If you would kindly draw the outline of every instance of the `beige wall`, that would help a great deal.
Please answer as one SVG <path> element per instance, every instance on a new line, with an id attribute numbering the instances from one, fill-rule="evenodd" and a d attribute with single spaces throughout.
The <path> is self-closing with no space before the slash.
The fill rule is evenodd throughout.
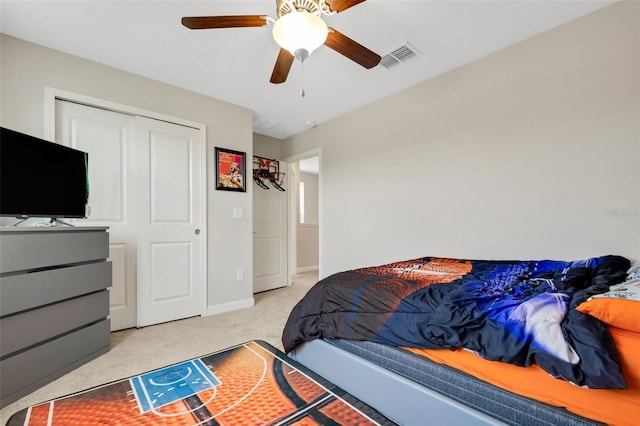
<path id="1" fill-rule="evenodd" d="M 45 87 L 50 87 L 78 94 L 205 124 L 207 131 L 207 150 L 208 264 L 208 311 L 215 312 L 253 305 L 252 286 L 252 209 L 251 184 L 246 194 L 215 190 L 214 150 L 216 146 L 247 152 L 247 159 L 252 157 L 252 115 L 250 110 L 73 56 L 1 34 L 0 42 L 1 112 L 0 119 L 3 126 L 39 137 L 45 137 L 44 99 Z M 232 220 L 233 207 L 242 207 L 247 213 L 242 221 Z M 236 281 L 236 269 L 245 269 L 245 281 Z"/>
<path id="2" fill-rule="evenodd" d="M 296 238 L 297 236 L 296 255 L 296 273 L 299 273 L 318 269 L 319 257 L 319 226 L 316 224 L 298 224 Z"/>
<path id="3" fill-rule="evenodd" d="M 640 166 L 639 49 L 640 2 L 621 2 L 331 121 L 285 141 L 284 157 L 322 148 L 320 218 L 320 276 L 325 276 L 340 270 L 421 256 L 443 256 L 473 258 L 544 258 L 575 259 L 612 253 L 640 260 Z"/>
<path id="4" fill-rule="evenodd" d="M 257 134 L 253 134 L 253 148 L 254 154 L 260 156 L 267 158 L 282 160 L 282 140 L 263 135 Z"/>
<path id="5" fill-rule="evenodd" d="M 319 257 L 319 187 L 318 185 L 319 177 L 317 174 L 305 173 L 300 173 L 299 181 L 304 183 L 305 224 L 298 223 L 297 226 L 296 264 L 297 272 L 301 272 L 318 269 Z"/>
<path id="6" fill-rule="evenodd" d="M 317 174 L 300 172 L 299 181 L 304 183 L 305 193 L 304 205 L 305 209 L 305 214 L 304 223 L 311 224 L 319 224 L 319 177 Z"/>

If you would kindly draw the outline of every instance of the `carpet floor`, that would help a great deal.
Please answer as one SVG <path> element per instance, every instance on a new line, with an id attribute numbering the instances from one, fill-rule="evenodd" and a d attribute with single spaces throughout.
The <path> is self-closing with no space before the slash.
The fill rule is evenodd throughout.
<path id="1" fill-rule="evenodd" d="M 295 275 L 291 286 L 260 293 L 254 295 L 254 307 L 205 317 L 196 317 L 135 329 L 128 329 L 111 333 L 111 350 L 95 359 L 3 408 L 0 412 L 0 424 L 4 425 L 13 413 L 32 405 L 102 384 L 111 382 L 216 351 L 251 340 L 263 340 L 282 351 L 281 332 L 292 308 L 318 279 L 317 270 Z"/>

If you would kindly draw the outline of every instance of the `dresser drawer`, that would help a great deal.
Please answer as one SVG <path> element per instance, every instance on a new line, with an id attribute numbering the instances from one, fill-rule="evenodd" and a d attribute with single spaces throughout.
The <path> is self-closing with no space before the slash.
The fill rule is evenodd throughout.
<path id="1" fill-rule="evenodd" d="M 106 318 L 109 314 L 109 293 L 106 289 L 101 291 L 62 302 L 45 306 L 39 309 L 31 310 L 0 319 L 0 357 L 4 357 L 15 352 L 63 335 Z"/>
<path id="2" fill-rule="evenodd" d="M 0 277 L 0 317 L 12 314 L 37 307 L 105 289 L 111 285 L 112 279 L 112 273 L 111 262 L 103 262 L 70 266 L 15 275 L 10 274 Z"/>
<path id="3" fill-rule="evenodd" d="M 58 231 L 48 229 L 44 230 L 36 230 L 20 232 L 3 232 L 0 236 L 0 253 L 2 253 L 2 260 L 0 264 L 0 273 L 24 271 L 61 265 L 85 262 L 108 258 L 108 235 L 106 231 L 85 230 L 81 228 L 65 228 L 64 230 Z"/>
<path id="4" fill-rule="evenodd" d="M 108 352 L 110 345 L 110 321 L 106 319 L 100 322 L 65 335 L 32 348 L 15 356 L 9 357 L 0 361 L 0 375 L 2 379 L 2 386 L 0 390 L 0 400 L 4 404 L 17 399 L 27 394 L 104 353 Z"/>

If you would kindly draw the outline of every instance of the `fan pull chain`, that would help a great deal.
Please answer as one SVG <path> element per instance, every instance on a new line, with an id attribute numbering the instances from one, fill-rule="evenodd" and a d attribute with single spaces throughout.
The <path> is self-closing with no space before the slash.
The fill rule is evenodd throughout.
<path id="1" fill-rule="evenodd" d="M 300 95 L 303 98 L 305 98 L 304 81 L 304 71 L 305 67 L 304 65 L 304 61 L 300 61 L 302 62 L 302 71 Z"/>

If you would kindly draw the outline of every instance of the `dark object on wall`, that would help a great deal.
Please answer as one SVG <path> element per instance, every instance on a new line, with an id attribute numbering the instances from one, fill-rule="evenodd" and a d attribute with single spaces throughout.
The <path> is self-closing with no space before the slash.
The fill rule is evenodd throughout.
<path id="1" fill-rule="evenodd" d="M 10 129 L 0 128 L 0 215 L 20 218 L 37 217 L 64 218 L 86 218 L 86 208 L 89 194 L 88 175 L 88 153 L 24 134 Z"/>
<path id="2" fill-rule="evenodd" d="M 217 147 L 215 148 L 216 166 L 216 189 L 219 190 L 246 192 L 245 154 L 246 153 Z"/>
<path id="3" fill-rule="evenodd" d="M 257 185 L 264 189 L 270 189 L 265 182 L 265 180 L 270 181 L 273 187 L 281 191 L 285 191 L 284 186 L 283 188 L 285 174 L 284 172 L 280 172 L 279 161 L 258 156 L 254 156 L 253 161 L 253 178 Z"/>

